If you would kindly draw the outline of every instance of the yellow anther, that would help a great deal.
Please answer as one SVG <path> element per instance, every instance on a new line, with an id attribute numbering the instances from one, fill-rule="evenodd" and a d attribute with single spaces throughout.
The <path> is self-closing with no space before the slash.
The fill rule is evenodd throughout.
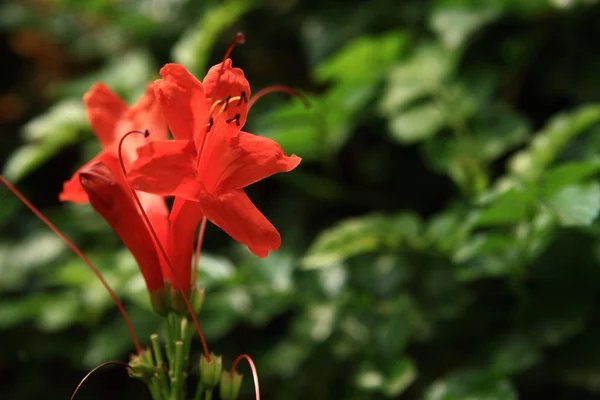
<path id="1" fill-rule="evenodd" d="M 242 100 L 242 96 L 236 96 L 234 97 L 229 97 L 223 100 L 218 100 L 214 102 L 211 106 L 209 110 L 209 115 L 212 115 L 217 106 L 221 105 L 221 109 L 219 110 L 218 114 L 221 114 L 226 109 L 230 102 L 234 101 L 238 101 Z"/>
<path id="2" fill-rule="evenodd" d="M 219 105 L 225 101 L 221 100 L 216 100 L 211 106 L 209 110 L 209 115 L 212 115 L 212 113 L 217 105 Z"/>
<path id="3" fill-rule="evenodd" d="M 230 102 L 234 101 L 238 101 L 242 98 L 240 96 L 237 96 L 229 98 L 228 99 L 223 105 L 220 110 L 218 114 L 221 114 L 227 107 L 229 103 Z"/>

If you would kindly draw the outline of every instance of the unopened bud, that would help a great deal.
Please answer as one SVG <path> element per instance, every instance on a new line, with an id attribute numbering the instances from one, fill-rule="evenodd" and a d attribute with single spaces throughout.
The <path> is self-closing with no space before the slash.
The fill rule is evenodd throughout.
<path id="1" fill-rule="evenodd" d="M 237 400 L 241 386 L 243 376 L 234 371 L 232 375 L 228 371 L 223 371 L 221 376 L 220 387 L 220 400 Z"/>
<path id="2" fill-rule="evenodd" d="M 207 390 L 213 390 L 219 383 L 221 377 L 222 369 L 222 356 L 217 356 L 211 353 L 210 362 L 203 354 L 200 359 L 200 380 L 206 391 Z"/>

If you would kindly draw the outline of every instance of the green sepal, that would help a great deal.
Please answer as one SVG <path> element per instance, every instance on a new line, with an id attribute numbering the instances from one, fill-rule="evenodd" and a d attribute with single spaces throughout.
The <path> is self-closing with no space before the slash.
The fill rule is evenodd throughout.
<path id="1" fill-rule="evenodd" d="M 129 363 L 128 373 L 130 377 L 140 380 L 148 384 L 156 375 L 156 368 L 153 361 L 152 354 L 151 350 L 147 349 L 142 351 L 142 353 L 138 354 L 131 355 Z"/>
<path id="2" fill-rule="evenodd" d="M 217 356 L 211 353 L 210 362 L 203 354 L 200 359 L 200 381 L 205 389 L 206 390 L 213 390 L 219 383 L 221 377 L 222 369 L 222 356 Z"/>
<path id="3" fill-rule="evenodd" d="M 228 371 L 223 371 L 221 375 L 220 386 L 220 390 L 219 392 L 221 400 L 237 400 L 240 391 L 243 375 L 234 372 L 231 375 Z"/>

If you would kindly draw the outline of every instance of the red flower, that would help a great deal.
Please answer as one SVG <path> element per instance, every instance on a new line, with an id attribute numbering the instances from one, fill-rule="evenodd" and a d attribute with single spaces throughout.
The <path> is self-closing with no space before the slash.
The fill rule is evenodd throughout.
<path id="1" fill-rule="evenodd" d="M 167 127 L 153 92 L 152 85 L 134 106 L 130 108 L 113 92 L 103 84 L 97 84 L 83 97 L 87 114 L 93 129 L 102 145 L 102 152 L 77 171 L 65 185 L 59 199 L 64 201 L 85 202 L 89 201 L 94 208 L 109 224 L 130 250 L 138 263 L 150 293 L 164 288 L 164 275 L 176 289 L 178 281 L 187 294 L 190 287 L 191 258 L 193 251 L 195 229 L 202 216 L 198 208 L 182 199 L 176 199 L 170 215 L 162 196 L 139 192 L 140 201 L 152 227 L 147 226 L 123 174 L 119 160 L 119 144 L 124 135 L 135 129 L 152 131 L 151 139 L 164 139 L 168 137 Z M 148 142 L 143 134 L 128 136 L 122 143 L 121 155 L 125 168 L 137 158 L 136 149 Z M 151 229 L 155 231 L 161 245 L 166 249 L 178 279 L 173 279 L 171 272 L 159 252 L 159 247 L 153 239 Z"/>
<path id="2" fill-rule="evenodd" d="M 155 141 L 138 149 L 138 158 L 131 167 L 128 178 L 135 189 L 164 196 L 177 196 L 198 204 L 203 215 L 238 241 L 247 245 L 255 255 L 266 258 L 269 251 L 278 249 L 281 243 L 280 235 L 274 227 L 254 205 L 242 188 L 279 172 L 287 172 L 293 169 L 302 161 L 295 155 L 287 156 L 279 145 L 272 140 L 241 131 L 247 115 L 247 103 L 251 92 L 242 70 L 231 66 L 231 60 L 227 59 L 224 63 L 212 66 L 202 84 L 181 65 L 169 64 L 161 69 L 160 74 L 164 79 L 155 82 L 155 93 L 175 140 L 171 141 Z"/>

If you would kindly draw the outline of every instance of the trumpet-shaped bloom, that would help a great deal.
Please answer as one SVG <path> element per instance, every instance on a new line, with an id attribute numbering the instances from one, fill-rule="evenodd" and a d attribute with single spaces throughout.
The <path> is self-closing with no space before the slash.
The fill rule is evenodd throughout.
<path id="1" fill-rule="evenodd" d="M 147 225 L 123 174 L 119 160 L 120 155 L 126 169 L 137 157 L 137 149 L 153 139 L 163 140 L 168 137 L 167 127 L 151 85 L 136 104 L 129 108 L 114 92 L 102 84 L 96 84 L 84 97 L 86 112 L 91 125 L 102 146 L 102 151 L 77 171 L 71 179 L 65 183 L 59 199 L 79 203 L 90 202 L 93 207 L 109 224 L 129 249 L 138 263 L 148 288 L 151 293 L 163 288 L 165 277 L 176 288 L 180 285 L 186 293 L 191 286 L 190 280 L 191 260 L 193 252 L 195 230 L 202 217 L 197 204 L 183 199 L 176 199 L 170 215 L 162 196 L 142 192 L 138 193 L 143 209 L 147 215 L 151 226 Z M 159 245 L 167 249 L 167 254 L 177 276 L 173 277 L 160 251 Z M 148 139 L 143 134 L 133 134 L 124 139 L 119 153 L 119 144 L 124 135 L 133 130 L 147 130 L 152 133 Z M 152 236 L 152 229 L 157 233 L 158 245 Z"/>
<path id="2" fill-rule="evenodd" d="M 175 140 L 169 141 L 157 140 L 139 148 L 137 160 L 132 164 L 128 177 L 134 189 L 164 196 L 177 196 L 199 204 L 201 213 L 239 242 L 246 244 L 253 253 L 261 257 L 266 257 L 269 251 L 279 248 L 281 241 L 279 233 L 260 211 L 256 208 L 243 189 L 247 186 L 277 173 L 290 171 L 300 163 L 301 159 L 295 155 L 287 156 L 281 147 L 273 140 L 248 133 L 241 130 L 246 120 L 250 87 L 241 69 L 232 67 L 231 60 L 227 59 L 222 63 L 211 67 L 202 84 L 182 66 L 177 64 L 168 64 L 159 71 L 163 79 L 155 82 L 154 91 Z"/>

